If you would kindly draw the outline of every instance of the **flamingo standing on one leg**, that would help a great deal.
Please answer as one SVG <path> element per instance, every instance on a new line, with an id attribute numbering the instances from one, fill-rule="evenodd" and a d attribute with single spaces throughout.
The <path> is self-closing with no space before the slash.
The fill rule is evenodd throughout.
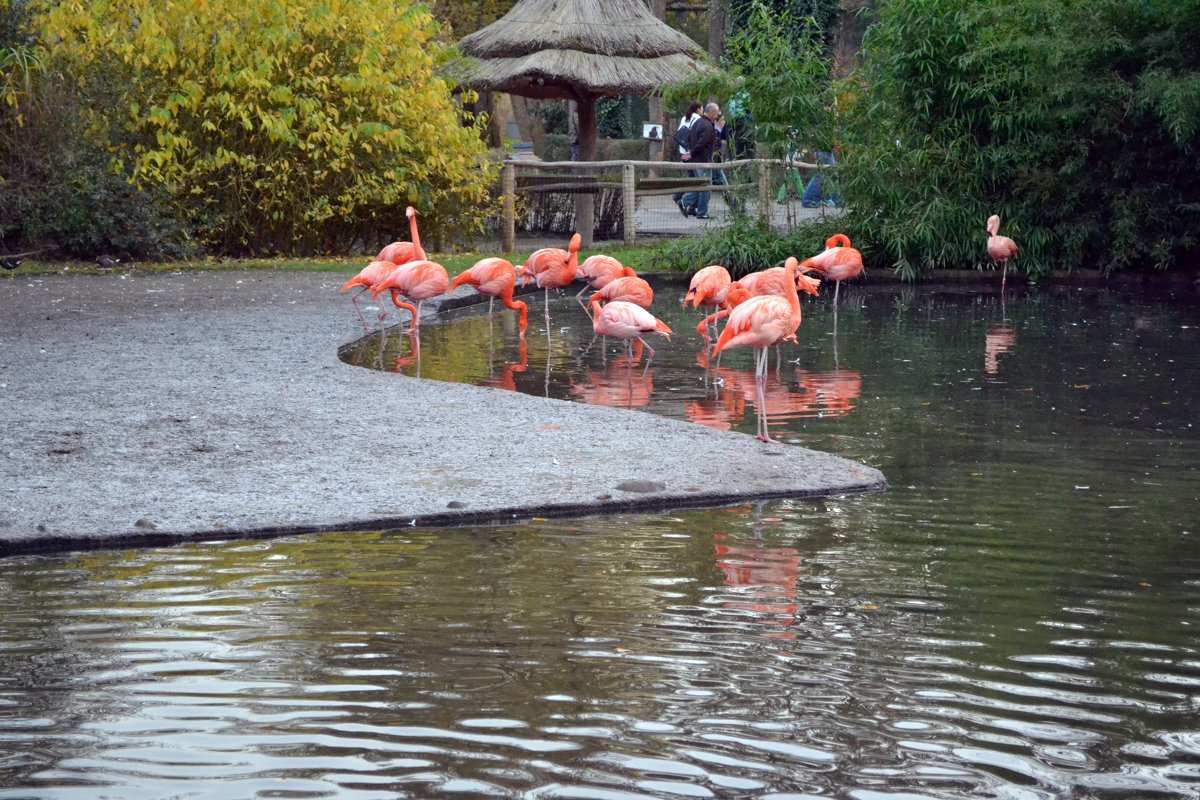
<path id="1" fill-rule="evenodd" d="M 807 259 L 799 265 L 801 270 L 812 270 L 821 274 L 824 279 L 835 282 L 834 306 L 836 310 L 841 282 L 858 276 L 863 272 L 862 254 L 851 246 L 849 238 L 842 234 L 836 234 L 826 241 L 826 250 L 814 257 Z"/>
<path id="2" fill-rule="evenodd" d="M 713 355 L 717 356 L 729 346 L 752 346 L 756 353 L 756 379 L 759 402 L 757 439 L 770 443 L 765 414 L 765 387 L 769 348 L 783 341 L 795 341 L 795 333 L 801 323 L 801 313 L 795 280 L 799 262 L 792 256 L 785 261 L 786 291 L 784 296 L 768 295 L 753 297 L 733 309 L 726 325 L 713 350 Z"/>
<path id="3" fill-rule="evenodd" d="M 397 265 L 416 260 L 424 260 L 428 257 L 420 242 L 415 209 L 409 205 L 406 210 L 406 215 L 409 220 L 411 242 L 397 241 L 385 246 L 377 256 L 377 260 L 389 261 Z"/>
<path id="4" fill-rule="evenodd" d="M 1016 256 L 1018 252 L 1018 248 L 1014 240 L 1006 236 L 999 235 L 1000 219 L 999 215 L 992 215 L 987 219 L 986 228 L 988 233 L 987 252 L 992 260 L 1001 264 L 1002 268 L 1002 293 L 1005 287 L 1008 258 Z"/>
<path id="5" fill-rule="evenodd" d="M 634 339 L 640 342 L 650 354 L 650 360 L 654 357 L 655 351 L 642 337 L 643 333 L 656 332 L 670 339 L 671 329 L 644 308 L 626 301 L 616 300 L 603 306 L 593 318 L 593 329 L 596 336 L 612 336 L 626 340 L 627 351 L 632 359 L 632 344 Z"/>
<path id="6" fill-rule="evenodd" d="M 515 285 L 515 269 L 512 263 L 502 258 L 493 257 L 480 260 L 466 271 L 455 277 L 447 290 L 451 291 L 464 284 L 474 286 L 479 293 L 489 297 L 489 317 L 491 313 L 491 303 L 499 297 L 507 308 L 519 310 L 519 336 L 524 337 L 527 326 L 527 305 L 522 301 L 514 301 L 513 296 Z"/>
<path id="7" fill-rule="evenodd" d="M 733 306 L 728 303 L 728 297 L 743 298 L 743 293 L 752 296 L 773 296 L 786 297 L 788 292 L 802 291 L 817 296 L 821 280 L 797 272 L 794 277 L 789 277 L 784 267 L 774 267 L 748 274 L 731 284 L 726 304 L 731 310 Z M 717 319 L 730 314 L 719 312 L 713 316 Z M 781 356 L 776 346 L 777 362 L 781 363 Z M 716 362 L 719 366 L 720 359 L 718 355 Z"/>
<path id="8" fill-rule="evenodd" d="M 549 301 L 549 290 L 565 287 L 575 280 L 578 269 L 578 261 L 577 254 L 582 242 L 580 234 L 576 233 L 572 237 L 568 250 L 564 253 L 565 259 L 556 254 L 539 270 L 534 265 L 534 278 L 539 288 L 543 288 L 545 297 L 545 319 L 548 335 L 550 330 Z M 535 258 L 531 256 L 524 266 L 526 272 L 531 269 L 530 264 Z"/>
<path id="9" fill-rule="evenodd" d="M 397 294 L 417 302 L 414 312 L 413 329 L 419 329 L 420 321 L 420 311 L 423 300 L 439 296 L 447 291 L 450 281 L 448 274 L 443 266 L 428 260 L 417 260 L 400 265 L 379 283 L 371 287 L 373 299 L 385 291 L 392 291 L 394 302 Z"/>
<path id="10" fill-rule="evenodd" d="M 369 264 L 355 276 L 346 282 L 340 289 L 343 293 L 356 286 L 362 287 L 351 299 L 366 331 L 370 330 L 357 303 L 358 296 L 367 291 L 374 285 L 385 279 L 392 272 L 397 268 L 397 264 L 386 260 L 376 260 Z M 410 304 L 399 302 L 393 294 L 393 301 L 397 307 L 408 309 L 415 319 L 416 308 Z M 380 324 L 382 328 L 387 315 L 386 309 L 381 308 L 379 315 Z"/>
<path id="11" fill-rule="evenodd" d="M 572 277 L 572 281 L 578 276 L 577 253 L 579 246 L 574 246 L 574 251 L 570 250 L 571 245 L 575 245 L 577 237 L 581 246 L 581 237 L 576 233 L 572 238 L 568 249 L 556 248 L 544 248 L 534 251 L 519 268 L 517 277 L 521 278 L 523 286 L 530 280 L 536 280 L 538 274 L 547 269 L 559 268 L 574 256 L 576 264 L 576 275 Z"/>

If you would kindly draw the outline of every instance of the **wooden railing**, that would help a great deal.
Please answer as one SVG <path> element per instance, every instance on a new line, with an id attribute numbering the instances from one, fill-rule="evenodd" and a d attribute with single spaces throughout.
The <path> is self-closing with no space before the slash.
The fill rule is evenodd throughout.
<path id="1" fill-rule="evenodd" d="M 702 169 L 706 177 L 713 168 L 729 171 L 758 165 L 755 193 L 758 211 L 765 221 L 770 212 L 770 166 L 811 171 L 819 169 L 817 164 L 791 160 L 765 159 L 742 159 L 733 161 L 699 164 L 680 162 L 649 161 L 553 162 L 511 160 L 505 163 L 502 171 L 501 246 L 506 253 L 514 252 L 516 247 L 516 196 L 522 193 L 555 192 L 569 193 L 575 196 L 576 225 L 586 249 L 591 246 L 594 221 L 594 195 L 603 188 L 614 189 L 615 183 L 597 181 L 598 174 L 620 170 L 620 186 L 625 213 L 623 220 L 623 243 L 634 244 L 636 240 L 636 201 L 638 197 L 669 195 L 692 191 L 725 192 L 744 187 L 710 184 L 707 178 L 666 176 L 662 173 L 683 173 Z M 543 175 L 529 174 L 559 169 L 559 174 Z"/>

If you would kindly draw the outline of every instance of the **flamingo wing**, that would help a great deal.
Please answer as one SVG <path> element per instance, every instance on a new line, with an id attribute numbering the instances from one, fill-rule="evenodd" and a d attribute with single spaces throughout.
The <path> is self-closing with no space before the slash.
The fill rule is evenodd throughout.
<path id="1" fill-rule="evenodd" d="M 714 349 L 714 353 L 733 346 L 763 347 L 773 345 L 794 334 L 799 325 L 799 319 L 793 316 L 792 310 L 786 299 L 775 295 L 764 295 L 751 298 L 733 309 Z"/>

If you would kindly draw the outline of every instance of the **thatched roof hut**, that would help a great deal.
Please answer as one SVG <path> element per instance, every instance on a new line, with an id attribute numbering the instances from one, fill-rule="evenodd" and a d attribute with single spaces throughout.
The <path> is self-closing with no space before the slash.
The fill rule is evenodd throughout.
<path id="1" fill-rule="evenodd" d="M 521 0 L 500 20 L 461 39 L 460 48 L 476 62 L 464 81 L 479 90 L 507 92 L 529 97 L 585 100 L 587 96 L 647 95 L 663 85 L 694 76 L 709 65 L 703 49 L 691 39 L 653 16 L 642 0 Z"/>
<path id="2" fill-rule="evenodd" d="M 680 82 L 710 68 L 705 51 L 688 37 L 655 17 L 642 0 L 520 0 L 504 18 L 460 40 L 459 47 L 473 61 L 460 81 L 479 91 L 504 92 L 532 98 L 574 100 L 578 106 L 579 161 L 593 161 L 596 147 L 595 101 L 602 96 L 649 95 L 665 84 Z M 577 199 L 577 221 L 587 247 L 591 244 L 592 207 L 590 194 Z"/>

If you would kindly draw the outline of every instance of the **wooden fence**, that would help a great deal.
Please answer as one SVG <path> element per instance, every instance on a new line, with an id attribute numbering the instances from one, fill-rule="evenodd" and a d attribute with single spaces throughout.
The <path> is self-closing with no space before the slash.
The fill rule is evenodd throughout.
<path id="1" fill-rule="evenodd" d="M 512 160 L 505 162 L 502 172 L 501 245 L 505 253 L 515 252 L 516 243 L 516 198 L 520 195 L 554 192 L 574 195 L 576 228 L 583 239 L 583 248 L 591 247 L 595 217 L 595 197 L 599 192 L 615 190 L 617 185 L 614 174 L 618 174 L 623 208 L 623 243 L 636 243 L 636 218 L 637 198 L 668 195 L 691 191 L 726 192 L 753 189 L 758 213 L 766 221 L 771 211 L 771 168 L 793 169 L 808 172 L 822 168 L 816 164 L 798 161 L 771 159 L 743 159 L 731 161 L 703 164 L 656 161 L 551 162 Z M 709 183 L 708 176 L 713 169 L 723 170 L 726 174 L 750 172 L 754 177 L 750 183 L 716 185 Z M 706 177 L 698 178 L 686 173 L 700 169 Z"/>

